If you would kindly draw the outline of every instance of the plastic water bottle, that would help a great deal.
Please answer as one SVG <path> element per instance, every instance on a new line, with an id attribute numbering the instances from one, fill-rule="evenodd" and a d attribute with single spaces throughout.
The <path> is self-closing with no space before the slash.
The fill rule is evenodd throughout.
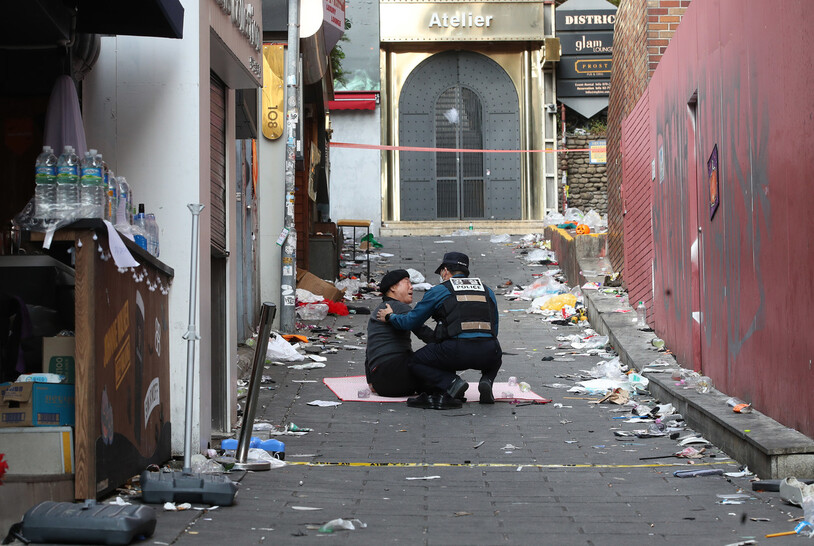
<path id="1" fill-rule="evenodd" d="M 139 211 L 134 218 L 133 227 L 133 231 L 134 241 L 141 247 L 146 250 L 148 250 L 147 239 L 147 234 L 146 217 L 144 213 L 144 204 L 139 204 Z"/>
<path id="2" fill-rule="evenodd" d="M 106 162 L 102 161 L 103 175 L 103 185 L 105 194 L 104 211 L 104 219 L 109 221 L 115 224 L 117 208 L 118 203 L 117 198 L 118 191 L 117 184 L 114 172 L 109 168 Z"/>
<path id="3" fill-rule="evenodd" d="M 86 155 L 81 164 L 80 189 L 80 198 L 84 216 L 90 218 L 104 218 L 104 205 L 106 200 L 103 176 L 102 156 L 95 149 L 91 149 Z"/>
<path id="4" fill-rule="evenodd" d="M 41 154 L 37 157 L 35 165 L 35 214 L 37 218 L 48 219 L 52 218 L 55 211 L 57 195 L 57 184 L 56 180 L 57 170 L 57 158 L 50 146 L 44 146 Z"/>
<path id="5" fill-rule="evenodd" d="M 637 322 L 636 326 L 641 329 L 647 328 L 646 317 L 646 307 L 643 301 L 640 301 L 637 306 L 636 310 L 637 316 Z"/>
<path id="6" fill-rule="evenodd" d="M 79 179 L 79 159 L 72 146 L 66 145 L 57 162 L 56 218 L 61 219 L 67 219 L 73 216 L 75 208 L 79 205 L 79 197 L 78 193 Z"/>
<path id="7" fill-rule="evenodd" d="M 146 215 L 146 223 L 148 235 L 148 252 L 158 258 L 160 249 L 159 244 L 159 231 L 155 216 L 152 212 Z"/>
<path id="8" fill-rule="evenodd" d="M 115 225 L 130 225 L 132 222 L 131 215 L 131 190 L 124 176 L 117 177 L 118 197 L 117 211 Z"/>

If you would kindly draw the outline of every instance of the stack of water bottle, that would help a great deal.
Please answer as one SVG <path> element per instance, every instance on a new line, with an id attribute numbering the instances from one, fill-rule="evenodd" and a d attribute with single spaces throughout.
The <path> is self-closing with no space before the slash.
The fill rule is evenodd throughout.
<path id="1" fill-rule="evenodd" d="M 159 231 L 154 214 L 145 214 L 144 204 L 139 204 L 138 211 L 134 209 L 131 189 L 124 176 L 116 177 L 103 160 L 102 154 L 93 149 L 87 152 L 81 162 L 72 146 L 67 145 L 58 159 L 50 146 L 44 146 L 35 163 L 35 216 L 40 219 L 68 223 L 80 218 L 96 218 L 108 220 L 121 232 L 130 237 L 140 246 L 155 256 L 159 256 Z"/>

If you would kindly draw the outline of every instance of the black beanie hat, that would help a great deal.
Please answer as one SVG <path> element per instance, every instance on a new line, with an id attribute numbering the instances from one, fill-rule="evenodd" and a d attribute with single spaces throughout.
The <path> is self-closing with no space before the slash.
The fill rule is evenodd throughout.
<path id="1" fill-rule="evenodd" d="M 379 284 L 379 289 L 383 296 L 386 295 L 388 290 L 403 279 L 411 277 L 405 269 L 395 269 L 397 270 L 388 271 L 383 277 Z"/>

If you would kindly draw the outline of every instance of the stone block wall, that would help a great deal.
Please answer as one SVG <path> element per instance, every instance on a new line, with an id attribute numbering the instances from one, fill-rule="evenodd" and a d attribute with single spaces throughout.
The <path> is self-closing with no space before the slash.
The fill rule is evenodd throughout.
<path id="1" fill-rule="evenodd" d="M 607 213 L 608 202 L 607 197 L 607 180 L 606 165 L 589 163 L 589 152 L 585 152 L 568 152 L 559 154 L 559 173 L 567 173 L 567 183 L 569 187 L 568 206 L 579 208 L 584 214 L 593 209 L 601 215 Z M 566 141 L 564 146 L 560 140 L 560 148 L 571 149 L 587 149 L 590 141 L 606 139 L 604 135 L 592 134 L 582 135 L 566 134 Z M 560 187 L 559 204 L 559 210 L 563 211 L 563 194 L 562 187 Z"/>

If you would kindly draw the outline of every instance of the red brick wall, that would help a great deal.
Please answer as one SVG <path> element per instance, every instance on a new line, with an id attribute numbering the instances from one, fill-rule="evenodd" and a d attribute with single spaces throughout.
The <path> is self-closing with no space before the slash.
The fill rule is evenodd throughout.
<path id="1" fill-rule="evenodd" d="M 621 125 L 626 116 L 630 113 L 645 90 L 647 85 L 691 0 L 623 0 L 619 5 L 614 32 L 613 72 L 611 79 L 611 93 L 609 98 L 607 151 L 608 155 L 608 257 L 615 271 L 625 271 L 624 257 L 622 190 L 623 179 L 621 145 Z"/>

